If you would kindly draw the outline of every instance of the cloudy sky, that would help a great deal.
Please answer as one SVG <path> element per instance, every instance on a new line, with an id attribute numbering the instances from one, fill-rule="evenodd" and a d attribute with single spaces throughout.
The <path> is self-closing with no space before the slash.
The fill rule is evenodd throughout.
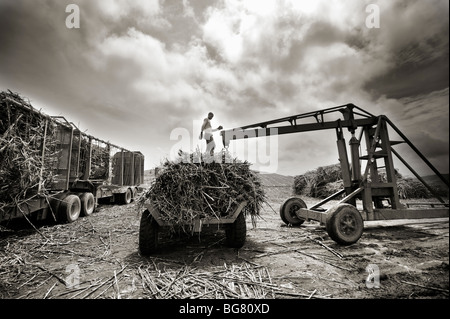
<path id="1" fill-rule="evenodd" d="M 63 115 L 89 134 L 129 149 L 142 151 L 146 158 L 146 170 L 156 166 L 178 148 L 190 151 L 206 145 L 197 139 L 201 122 L 210 110 L 216 114 L 212 124 L 230 128 L 349 103 L 353 103 L 376 115 L 385 114 L 400 128 L 440 171 L 448 173 L 449 159 L 449 55 L 449 5 L 447 0 L 278 0 L 182 0 L 0 0 L 0 90 L 10 89 L 28 98 L 35 107 L 50 115 Z M 297 175 L 320 166 L 338 163 L 334 131 L 286 135 L 252 142 L 258 151 L 276 145 L 271 164 L 261 156 L 243 155 L 255 160 L 255 168 L 284 174 Z M 68 4 L 76 4 L 80 11 L 80 28 L 67 28 L 66 20 L 74 11 L 66 12 Z M 411 162 L 407 147 L 398 150 Z M 379 9 L 379 25 L 372 24 L 377 22 L 373 4 Z M 244 141 L 236 142 L 235 149 L 238 153 Z M 418 164 L 417 169 L 424 174 L 428 173 Z M 222 148 L 217 132 L 218 150 Z"/>

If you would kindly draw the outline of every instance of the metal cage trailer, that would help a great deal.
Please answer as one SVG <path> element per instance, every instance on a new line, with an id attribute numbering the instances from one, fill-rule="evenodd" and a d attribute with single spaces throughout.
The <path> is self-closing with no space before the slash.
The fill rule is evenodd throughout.
<path id="1" fill-rule="evenodd" d="M 0 222 L 6 223 L 11 219 L 31 217 L 35 220 L 43 220 L 49 217 L 58 222 L 74 222 L 80 215 L 88 216 L 92 214 L 99 202 L 128 204 L 138 195 L 139 185 L 143 183 L 144 177 L 144 157 L 140 152 L 130 151 L 82 132 L 72 123 L 60 116 L 48 116 L 36 110 L 29 104 L 18 100 L 11 96 L 4 97 L 8 107 L 20 113 L 26 114 L 30 112 L 39 117 L 45 125 L 33 129 L 42 129 L 43 140 L 40 149 L 42 161 L 41 174 L 38 185 L 31 191 L 29 196 L 18 203 L 14 203 L 5 211 L 0 211 Z M 52 157 L 51 173 L 53 177 L 51 183 L 44 186 L 45 182 L 42 177 L 46 149 L 45 144 L 51 142 L 56 155 Z"/>

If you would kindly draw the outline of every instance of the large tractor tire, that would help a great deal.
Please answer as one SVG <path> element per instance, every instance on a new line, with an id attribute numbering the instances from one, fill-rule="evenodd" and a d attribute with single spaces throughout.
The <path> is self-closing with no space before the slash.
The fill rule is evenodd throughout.
<path id="1" fill-rule="evenodd" d="M 145 210 L 142 214 L 140 222 L 139 237 L 139 249 L 141 254 L 145 256 L 149 255 L 155 252 L 158 247 L 158 240 L 159 226 L 152 216 L 148 210 Z"/>
<path id="2" fill-rule="evenodd" d="M 64 223 L 70 223 L 75 221 L 79 218 L 81 210 L 81 203 L 80 198 L 76 195 L 71 194 L 71 195 L 66 196 L 60 203 L 58 210 L 58 220 Z"/>
<path id="3" fill-rule="evenodd" d="M 292 197 L 288 199 L 281 205 L 280 210 L 280 216 L 283 222 L 289 225 L 297 226 L 303 224 L 305 220 L 298 218 L 296 214 L 295 213 L 298 209 L 303 208 L 307 208 L 307 206 L 303 200 L 298 197 Z"/>
<path id="4" fill-rule="evenodd" d="M 92 193 L 88 192 L 84 193 L 83 192 L 80 196 L 81 206 L 81 215 L 84 216 L 89 216 L 94 212 L 95 208 L 95 201 L 94 196 Z"/>
<path id="5" fill-rule="evenodd" d="M 331 239 L 332 239 L 339 244 L 344 245 L 350 245 L 357 242 L 360 238 L 363 232 L 364 224 L 361 214 L 355 206 L 348 204 L 340 204 L 330 209 L 327 213 L 326 229 Z"/>
<path id="6" fill-rule="evenodd" d="M 228 225 L 225 231 L 226 233 L 226 242 L 229 247 L 237 248 L 241 248 L 244 244 L 246 240 L 246 223 L 245 216 L 244 212 L 241 212 L 233 223 Z"/>

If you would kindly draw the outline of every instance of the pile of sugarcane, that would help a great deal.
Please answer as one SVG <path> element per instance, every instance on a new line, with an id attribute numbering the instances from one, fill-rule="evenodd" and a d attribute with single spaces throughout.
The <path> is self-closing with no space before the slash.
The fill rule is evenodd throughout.
<path id="1" fill-rule="evenodd" d="M 174 226 L 187 224 L 198 218 L 212 217 L 217 218 L 232 216 L 240 202 L 246 201 L 247 205 L 243 211 L 251 217 L 254 224 L 266 199 L 263 187 L 257 172 L 250 169 L 250 163 L 236 159 L 230 160 L 229 155 L 226 161 L 203 161 L 196 162 L 175 160 L 175 161 L 166 160 L 158 170 L 158 174 L 147 191 L 139 200 L 140 204 L 149 202 L 158 209 L 163 219 Z"/>
<path id="2" fill-rule="evenodd" d="M 294 193 L 298 195 L 302 195 L 317 198 L 325 198 L 333 194 L 343 188 L 342 176 L 340 164 L 335 164 L 316 168 L 318 169 L 308 171 L 302 175 L 295 176 L 294 181 Z"/>
<path id="3" fill-rule="evenodd" d="M 0 93 L 0 213 L 4 213 L 8 208 L 16 205 L 26 200 L 37 191 L 38 187 L 44 188 L 52 183 L 54 177 L 51 169 L 55 164 L 56 157 L 54 128 L 44 115 L 32 108 L 31 104 L 15 93 L 9 91 Z"/>
<path id="4" fill-rule="evenodd" d="M 251 266 L 247 264 L 239 265 L 232 264 L 228 265 L 225 264 L 221 267 L 216 267 L 211 271 L 199 270 L 186 266 L 178 270 L 168 270 L 155 272 L 149 269 L 151 267 L 139 267 L 138 270 L 142 280 L 144 292 L 152 299 L 247 299 L 252 298 L 254 299 L 275 298 L 275 291 L 282 291 L 276 284 L 272 284 L 268 268 L 260 266 Z"/>
<path id="5" fill-rule="evenodd" d="M 302 175 L 295 176 L 294 181 L 293 190 L 296 195 L 302 195 L 317 198 L 325 198 L 343 189 L 343 185 L 342 174 L 340 164 L 319 167 L 314 170 L 308 171 Z M 416 178 L 403 177 L 398 170 L 395 170 L 395 174 L 397 181 L 398 194 L 401 199 L 433 198 L 434 197 L 426 187 Z M 430 185 L 440 197 L 448 197 L 448 188 L 442 186 L 445 185 L 438 180 Z M 379 182 L 386 183 L 387 181 L 386 173 L 383 171 L 379 171 Z"/>

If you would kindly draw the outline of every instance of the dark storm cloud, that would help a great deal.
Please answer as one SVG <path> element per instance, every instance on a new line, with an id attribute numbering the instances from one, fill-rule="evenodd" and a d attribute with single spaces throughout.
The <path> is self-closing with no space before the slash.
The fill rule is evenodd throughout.
<path id="1" fill-rule="evenodd" d="M 390 98 L 400 98 L 415 95 L 427 94 L 435 91 L 444 89 L 449 86 L 449 75 L 448 37 L 439 37 L 433 41 L 429 41 L 433 44 L 425 50 L 418 43 L 410 44 L 408 48 L 401 50 L 398 54 L 395 67 L 385 75 L 376 78 L 367 83 L 366 88 L 375 95 L 383 94 Z M 441 52 L 437 57 L 429 53 Z M 448 35 L 448 27 L 446 32 L 442 32 Z"/>
<path id="2" fill-rule="evenodd" d="M 113 52 L 105 52 L 112 56 L 109 62 L 102 58 L 110 69 L 96 69 L 95 59 L 98 54 L 98 46 L 106 40 L 121 36 L 131 28 L 137 25 L 147 30 L 156 30 L 168 25 L 159 15 L 158 2 L 149 2 L 139 6 L 128 5 L 126 1 L 77 1 L 81 12 L 81 29 L 68 29 L 65 25 L 67 3 L 59 1 L 5 1 L 1 3 L 0 17 L 2 42 L 8 44 L 0 53 L 1 61 L 0 68 L 1 72 L 0 81 L 3 90 L 8 88 L 28 96 L 38 107 L 42 107 L 53 115 L 65 115 L 69 120 L 79 123 L 91 133 L 103 139 L 110 139 L 128 145 L 136 134 L 136 129 L 139 125 L 129 125 L 137 120 L 143 108 L 152 120 L 155 109 L 167 107 L 167 105 L 153 105 L 129 87 L 133 78 L 139 78 L 146 67 L 138 62 L 115 56 Z M 164 133 L 168 136 L 170 130 L 165 129 Z M 143 18 L 149 18 L 149 23 Z"/>
<path id="3" fill-rule="evenodd" d="M 394 11 L 382 14 L 382 22 L 386 23 L 384 34 L 380 36 L 380 40 L 384 40 L 391 56 L 392 66 L 386 73 L 369 81 L 366 88 L 374 94 L 395 98 L 426 94 L 447 88 L 449 83 L 448 79 L 449 67 L 449 24 L 448 13 L 449 9 L 447 1 L 397 1 L 393 7 Z"/>
<path id="4" fill-rule="evenodd" d="M 0 87 L 19 92 L 53 114 L 66 116 L 100 138 L 141 150 L 146 154 L 148 168 L 170 153 L 175 141 L 170 140 L 171 132 L 179 127 L 189 129 L 191 136 L 190 148 L 202 145 L 191 129 L 211 110 L 216 114 L 214 124 L 233 127 L 352 102 L 375 114 L 387 114 L 435 159 L 448 158 L 448 148 L 441 147 L 441 143 L 448 142 L 448 124 L 437 116 L 448 111 L 448 74 L 448 3 L 443 0 L 419 1 L 287 1 L 224 0 L 220 1 L 134 1 L 130 0 L 74 1 L 81 9 L 81 29 L 67 29 L 65 25 L 67 1 L 1 0 L 0 5 Z M 335 163 L 337 156 L 330 134 L 317 134 L 311 135 L 298 134 L 279 138 L 280 173 L 296 174 L 323 165 Z M 381 12 L 381 28 L 369 29 L 365 26 L 366 6 L 372 3 L 379 5 Z M 436 138 L 434 128 L 446 133 Z M 417 123 L 425 123 L 416 135 Z M 303 150 L 299 158 L 293 148 Z"/>

